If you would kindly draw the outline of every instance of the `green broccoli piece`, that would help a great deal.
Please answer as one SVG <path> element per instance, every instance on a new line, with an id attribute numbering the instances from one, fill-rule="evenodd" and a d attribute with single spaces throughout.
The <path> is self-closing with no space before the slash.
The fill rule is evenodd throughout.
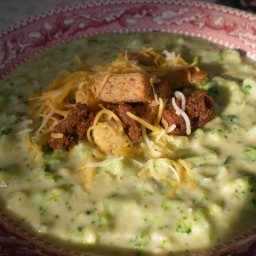
<path id="1" fill-rule="evenodd" d="M 246 148 L 245 148 L 243 152 L 243 156 L 248 160 L 252 162 L 255 162 L 256 160 L 256 148 L 248 147 Z"/>
<path id="2" fill-rule="evenodd" d="M 176 225 L 176 231 L 179 233 L 186 234 L 190 234 L 192 230 L 192 224 L 188 219 L 186 216 L 183 216 L 177 220 Z"/>

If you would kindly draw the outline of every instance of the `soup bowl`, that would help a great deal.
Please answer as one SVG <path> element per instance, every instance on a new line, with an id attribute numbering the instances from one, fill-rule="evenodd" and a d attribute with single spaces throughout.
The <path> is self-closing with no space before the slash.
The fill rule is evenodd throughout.
<path id="1" fill-rule="evenodd" d="M 215 44 L 217 48 L 226 47 L 230 49 L 235 49 L 241 58 L 247 56 L 253 62 L 256 58 L 256 16 L 252 14 L 219 5 L 193 1 L 151 0 L 111 0 L 107 1 L 89 2 L 83 4 L 63 7 L 27 19 L 3 30 L 0 36 L 1 40 L 0 49 L 0 78 L 5 79 L 22 64 L 31 59 L 41 57 L 43 53 L 67 43 L 84 38 L 93 39 L 89 42 L 93 45 L 93 40 L 102 38 L 102 45 L 107 35 L 127 35 L 131 33 L 144 34 L 152 32 L 154 36 L 148 37 L 152 40 L 158 41 L 159 32 L 184 37 L 184 40 L 202 39 Z M 19 225 L 15 219 L 16 212 L 8 214 L 4 209 L 0 216 L 0 249 L 1 255 L 95 255 L 117 254 L 121 252 L 125 255 L 144 255 L 145 252 L 108 245 L 101 246 L 100 250 L 84 249 L 68 242 L 59 241 L 56 237 L 45 237 L 44 231 L 38 231 L 39 236 L 29 228 Z M 254 255 L 256 248 L 256 226 L 232 239 L 210 248 L 196 250 L 177 252 L 177 255 Z M 0 188 L 2 192 L 8 184 L 4 180 L 0 180 Z M 3 209 L 6 203 L 3 197 L 1 203 Z M 132 47 L 137 47 L 138 39 Z M 200 50 L 201 45 L 197 45 Z M 111 252 L 108 251 L 111 246 Z"/>

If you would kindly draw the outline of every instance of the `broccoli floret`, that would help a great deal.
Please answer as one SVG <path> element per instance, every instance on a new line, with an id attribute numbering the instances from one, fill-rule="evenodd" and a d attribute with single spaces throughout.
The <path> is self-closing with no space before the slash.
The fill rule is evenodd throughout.
<path id="1" fill-rule="evenodd" d="M 256 90 L 256 83 L 255 78 L 249 77 L 244 79 L 242 84 L 242 88 L 245 94 L 250 95 L 254 97 Z"/>
<path id="2" fill-rule="evenodd" d="M 190 234 L 192 230 L 192 224 L 188 219 L 186 216 L 183 216 L 177 220 L 176 227 L 176 231 L 179 233 L 186 234 Z"/>
<path id="3" fill-rule="evenodd" d="M 65 164 L 66 154 L 65 152 L 53 152 L 49 153 L 45 153 L 42 158 L 42 162 L 41 165 L 43 170 L 47 173 L 51 173 L 56 171 L 61 166 L 62 166 L 64 162 Z"/>
<path id="4" fill-rule="evenodd" d="M 256 148 L 250 147 L 248 147 L 244 149 L 243 154 L 243 155 L 246 159 L 246 160 L 254 162 L 256 161 Z"/>
<path id="5" fill-rule="evenodd" d="M 129 243 L 133 245 L 138 249 L 144 249 L 147 245 L 149 242 L 151 238 L 150 233 L 146 231 L 144 231 L 142 232 L 135 237 L 134 239 L 130 239 L 129 242 Z"/>
<path id="6" fill-rule="evenodd" d="M 224 120 L 228 122 L 233 122 L 237 121 L 238 117 L 237 115 L 224 115 L 222 116 L 223 120 Z"/>

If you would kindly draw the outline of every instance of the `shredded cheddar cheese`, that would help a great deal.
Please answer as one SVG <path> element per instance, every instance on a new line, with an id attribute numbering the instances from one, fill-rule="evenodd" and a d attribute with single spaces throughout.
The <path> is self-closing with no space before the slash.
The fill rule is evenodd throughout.
<path id="1" fill-rule="evenodd" d="M 168 126 L 169 128 L 168 123 L 165 119 L 161 119 L 161 123 L 162 123 L 166 133 L 168 133 Z"/>
<path id="2" fill-rule="evenodd" d="M 81 69 L 83 70 L 87 70 L 88 68 L 87 64 L 84 62 L 78 54 L 75 54 L 75 61 L 79 64 Z"/>
<path id="3" fill-rule="evenodd" d="M 44 116 L 42 122 L 40 126 L 36 132 L 36 134 L 40 133 L 46 125 L 51 118 L 54 113 L 55 112 L 51 111 L 46 115 Z"/>
<path id="4" fill-rule="evenodd" d="M 101 84 L 98 89 L 94 87 L 93 86 L 95 93 L 95 97 L 98 98 L 102 91 L 108 80 L 111 76 L 112 75 L 108 73 L 103 80 Z"/>
<path id="5" fill-rule="evenodd" d="M 91 132 L 93 131 L 94 128 L 95 130 L 95 126 L 93 125 L 90 127 L 89 128 L 87 131 L 87 139 L 90 144 L 94 144 L 94 140 L 93 140 Z"/>
<path id="6" fill-rule="evenodd" d="M 85 157 L 77 171 L 77 176 L 85 182 L 86 187 L 91 185 L 97 172 L 97 168 L 103 168 L 108 166 L 115 161 L 122 161 L 125 157 L 133 155 L 137 156 L 144 157 L 145 162 L 139 164 L 141 170 L 136 174 L 140 177 L 145 175 L 160 183 L 169 184 L 170 188 L 166 193 L 169 197 L 175 194 L 176 190 L 184 184 L 188 184 L 193 187 L 196 188 L 195 176 L 184 159 L 178 159 L 170 142 L 172 136 L 167 135 L 176 129 L 176 124 L 170 124 L 162 118 L 163 111 L 169 99 L 166 100 L 158 97 L 154 86 L 161 82 L 164 75 L 174 71 L 186 70 L 185 77 L 189 82 L 193 83 L 191 76 L 194 70 L 201 71 L 197 66 L 197 58 L 190 64 L 183 59 L 179 54 L 165 50 L 161 53 L 156 52 L 153 48 L 147 48 L 143 47 L 139 53 L 147 57 L 153 57 L 153 65 L 144 65 L 135 60 L 129 60 L 127 50 L 123 58 L 118 58 L 110 63 L 102 66 L 97 65 L 89 69 L 84 61 L 76 54 L 75 59 L 80 66 L 81 70 L 73 72 L 68 72 L 61 75 L 50 84 L 48 88 L 41 96 L 31 97 L 31 101 L 37 102 L 38 106 L 38 113 L 42 120 L 41 124 L 35 134 L 47 134 L 54 139 L 61 139 L 64 135 L 63 133 L 55 132 L 54 127 L 62 120 L 68 117 L 71 109 L 76 103 L 82 101 L 77 100 L 77 92 L 81 92 L 81 97 L 88 98 L 85 92 L 90 91 L 93 99 L 98 99 L 112 75 L 136 72 L 141 72 L 146 75 L 152 88 L 154 98 L 153 105 L 158 107 L 158 111 L 156 117 L 151 118 L 149 122 L 130 112 L 126 112 L 127 116 L 134 120 L 141 125 L 142 135 L 138 145 L 141 149 L 137 151 L 132 143 L 124 132 L 124 125 L 120 119 L 114 112 L 103 107 L 98 112 L 95 117 L 92 125 L 87 130 L 87 139 L 90 144 L 95 145 L 97 141 L 96 131 L 100 125 L 103 131 L 107 127 L 111 138 L 123 133 L 128 139 L 127 145 L 108 152 L 113 153 L 114 157 L 111 158 L 106 154 L 100 152 L 96 153 L 101 157 L 96 157 L 97 161 L 89 157 Z M 185 112 L 186 102 L 186 98 L 182 92 L 176 91 L 175 96 L 171 100 L 172 105 L 175 110 L 177 115 L 181 115 L 186 123 L 186 135 L 191 134 L 191 126 L 189 118 Z M 42 153 L 40 146 L 31 142 L 29 135 L 25 139 L 26 146 L 35 152 L 36 158 Z M 157 160 L 163 167 L 163 171 L 155 165 Z M 97 76 L 103 77 L 102 81 L 96 85 Z M 175 98 L 181 100 L 181 108 L 177 105 Z M 97 100 L 97 108 L 101 107 Z M 160 127 L 161 123 L 164 128 Z"/>
<path id="7" fill-rule="evenodd" d="M 162 98 L 159 98 L 159 109 L 156 120 L 155 119 L 154 126 L 158 127 L 157 126 L 160 124 L 161 116 L 162 118 L 162 113 L 164 108 L 164 104 Z"/>
<path id="8" fill-rule="evenodd" d="M 159 128 L 155 126 L 152 125 L 141 118 L 137 116 L 130 112 L 127 112 L 127 115 L 131 118 L 138 122 L 139 123 L 143 126 L 152 131 L 157 131 Z"/>
<path id="9" fill-rule="evenodd" d="M 79 55 L 75 55 L 75 59 L 82 69 L 74 72 L 69 72 L 62 74 L 50 84 L 47 90 L 39 97 L 32 97 L 30 100 L 40 104 L 39 111 L 39 115 L 43 118 L 42 123 L 37 132 L 38 133 L 51 133 L 54 126 L 53 123 L 56 124 L 53 120 L 53 116 L 59 120 L 66 118 L 73 102 L 70 101 L 70 96 L 72 99 L 72 92 L 80 87 L 82 96 L 82 90 L 91 90 L 96 98 L 99 96 L 111 75 L 118 73 L 142 72 L 148 74 L 150 78 L 150 82 L 155 100 L 159 106 L 159 110 L 158 115 L 154 123 L 154 126 L 158 126 L 160 122 L 163 105 L 159 99 L 154 89 L 154 83 L 158 82 L 157 74 L 162 74 L 181 69 L 185 70 L 188 74 L 188 81 L 193 82 L 191 78 L 190 67 L 197 71 L 200 70 L 197 65 L 199 60 L 195 59 L 190 65 L 178 54 L 165 50 L 161 53 L 156 52 L 153 48 L 149 48 L 143 47 L 139 52 L 141 55 L 154 58 L 155 66 L 141 66 L 136 60 L 129 60 L 127 50 L 124 58 L 118 58 L 110 63 L 102 66 L 97 65 L 89 69 L 86 64 Z M 156 130 L 157 128 L 132 114 L 128 114 L 132 118 L 152 131 Z M 102 75 L 106 75 L 101 84 L 95 88 L 94 78 L 98 75 Z M 188 130 L 189 135 L 189 127 L 187 124 Z"/>
<path id="10" fill-rule="evenodd" d="M 174 153 L 173 152 L 165 143 L 162 146 L 160 140 L 164 135 L 166 134 L 160 131 L 162 130 L 157 131 L 157 132 L 159 135 L 156 137 L 156 139 L 151 140 L 148 136 L 145 127 L 142 127 L 142 135 L 145 142 L 145 145 L 142 141 L 141 146 L 141 147 L 151 156 L 155 158 L 159 157 L 170 156 Z M 161 138 L 157 141 L 160 134 Z"/>
<path id="11" fill-rule="evenodd" d="M 179 183 L 180 181 L 181 183 L 181 179 L 179 173 L 173 166 L 173 165 L 167 162 L 162 161 L 162 164 L 168 167 L 169 167 L 170 170 L 174 173 L 175 177 Z"/>
<path id="12" fill-rule="evenodd" d="M 119 130 L 123 130 L 123 125 L 120 119 L 119 118 L 113 111 L 103 108 L 103 109 L 98 112 L 94 119 L 93 124 L 94 125 L 96 125 L 102 117 L 103 115 L 107 115 L 109 117 L 114 119 L 118 125 L 119 126 Z"/>
<path id="13" fill-rule="evenodd" d="M 194 180 L 195 179 L 191 179 L 192 170 L 188 167 L 187 163 L 182 159 L 174 160 L 166 158 L 159 158 L 157 159 L 150 159 L 142 166 L 142 170 L 137 173 L 138 177 L 141 177 L 147 175 L 147 174 L 152 178 L 158 182 L 166 182 L 170 185 L 170 189 L 166 192 L 166 195 L 170 197 L 174 195 L 175 194 L 177 189 L 183 185 L 188 185 L 196 189 L 197 185 Z M 160 164 L 167 167 L 170 171 L 171 172 L 162 172 L 160 167 L 156 168 L 155 164 L 155 160 L 156 161 L 160 162 Z M 170 174 L 172 173 L 173 175 Z"/>
<path id="14" fill-rule="evenodd" d="M 51 133 L 50 136 L 51 138 L 56 139 L 60 139 L 64 137 L 64 134 L 60 133 Z"/>
<path id="15" fill-rule="evenodd" d="M 160 105 L 160 103 L 157 95 L 155 90 L 154 83 L 158 82 L 157 81 L 154 77 L 151 77 L 149 83 L 150 81 L 150 83 L 152 90 L 154 98 L 157 104 Z"/>
<path id="16" fill-rule="evenodd" d="M 89 162 L 89 160 L 86 164 L 86 167 L 89 168 L 103 168 L 108 166 L 114 162 L 115 161 L 119 161 L 123 159 L 123 157 L 119 157 L 117 158 L 109 158 L 100 162 Z"/>
<path id="17" fill-rule="evenodd" d="M 40 104 L 38 111 L 39 114 L 42 118 L 42 122 L 40 126 L 37 131 L 37 134 L 42 133 L 52 133 L 53 127 L 57 124 L 53 117 L 58 117 L 57 121 L 67 117 L 69 110 L 72 106 L 72 104 L 69 100 L 69 97 L 72 92 L 79 87 L 82 81 L 89 81 L 90 77 L 86 71 L 75 71 L 77 72 L 66 73 L 61 75 L 51 83 L 46 91 L 44 91 L 40 97 L 34 97 L 30 98 L 30 101 L 34 101 L 36 104 Z M 55 125 L 51 125 L 53 122 Z"/>
<path id="18" fill-rule="evenodd" d="M 179 163 L 184 169 L 186 171 L 189 182 L 190 183 L 192 187 L 197 187 L 197 185 L 194 180 L 194 176 L 192 171 L 191 170 L 188 166 L 186 162 L 182 159 L 179 159 L 178 161 Z"/>
<path id="19" fill-rule="evenodd" d="M 95 168 L 87 168 L 86 171 L 86 181 L 85 179 L 86 185 L 87 187 L 91 185 L 93 181 L 95 174 L 96 171 Z"/>
<path id="20" fill-rule="evenodd" d="M 64 117 L 65 118 L 67 117 L 68 113 L 68 111 L 62 111 L 55 108 L 52 102 L 53 101 L 47 100 L 46 100 L 45 104 L 47 105 L 52 112 Z"/>
<path id="21" fill-rule="evenodd" d="M 28 133 L 24 135 L 24 142 L 26 146 L 28 149 L 32 149 L 34 151 L 35 155 L 33 159 L 33 162 L 37 160 L 41 155 L 42 154 L 42 150 L 41 150 L 40 146 L 32 142 Z"/>

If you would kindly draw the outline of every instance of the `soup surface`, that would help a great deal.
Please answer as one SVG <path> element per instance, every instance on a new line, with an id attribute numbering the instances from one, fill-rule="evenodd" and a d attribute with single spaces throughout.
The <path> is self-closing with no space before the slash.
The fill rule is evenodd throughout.
<path id="1" fill-rule="evenodd" d="M 13 218 L 21 225 L 35 234 L 64 245 L 77 247 L 84 251 L 99 251 L 103 250 L 111 255 L 113 250 L 123 253 L 138 255 L 158 253 L 183 253 L 212 247 L 231 239 L 256 226 L 256 65 L 236 50 L 224 49 L 205 41 L 167 34 L 154 33 L 122 35 L 105 35 L 79 40 L 53 48 L 18 67 L 13 73 L 0 82 L 0 187 L 1 209 L 4 213 Z M 200 68 L 208 73 L 208 77 L 201 81 L 198 87 L 208 92 L 214 100 L 215 117 L 203 127 L 197 129 L 188 136 L 165 136 L 165 145 L 160 144 L 159 133 L 150 133 L 146 141 L 144 137 L 136 146 L 143 148 L 143 153 L 132 157 L 115 154 L 102 154 L 95 145 L 82 140 L 68 152 L 52 151 L 37 146 L 37 131 L 41 124 L 41 119 L 31 107 L 31 98 L 41 94 L 58 75 L 66 72 L 78 70 L 80 66 L 74 57 L 77 53 L 89 65 L 102 65 L 114 60 L 119 53 L 127 50 L 135 52 L 144 47 L 151 47 L 160 52 L 166 50 L 180 54 L 187 62 L 192 62 L 194 57 L 198 57 Z M 172 190 L 172 186 L 161 179 L 167 175 L 175 181 L 175 172 L 170 166 L 170 160 L 181 164 L 176 167 L 192 182 L 181 182 L 178 176 L 179 186 Z M 92 176 L 81 168 L 87 156 L 94 162 Z"/>

